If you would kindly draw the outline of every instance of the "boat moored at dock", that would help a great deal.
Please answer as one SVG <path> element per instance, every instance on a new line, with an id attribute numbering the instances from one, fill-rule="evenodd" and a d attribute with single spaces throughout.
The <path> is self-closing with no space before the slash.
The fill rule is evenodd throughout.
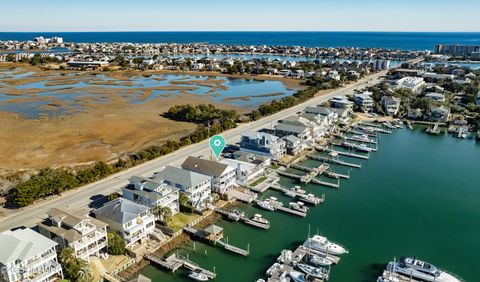
<path id="1" fill-rule="evenodd" d="M 289 206 L 291 209 L 306 213 L 307 211 L 308 213 L 308 207 L 305 206 L 303 202 L 291 202 L 290 201 Z"/>
<path id="2" fill-rule="evenodd" d="M 311 277 L 324 280 L 328 280 L 329 278 L 329 270 L 321 267 L 316 267 L 306 264 L 300 263 L 296 265 L 298 269 L 299 269 L 307 275 L 307 277 Z"/>
<path id="3" fill-rule="evenodd" d="M 420 260 L 414 257 L 402 257 L 399 262 L 390 262 L 387 267 L 387 270 L 391 272 L 397 273 L 423 281 L 434 282 L 458 282 L 463 281 L 458 278 L 444 271 L 439 269 L 433 265 L 429 263 Z"/>
<path id="4" fill-rule="evenodd" d="M 194 280 L 199 281 L 207 281 L 209 280 L 208 276 L 207 276 L 204 274 L 199 270 L 192 270 L 188 275 L 188 277 Z"/>
<path id="5" fill-rule="evenodd" d="M 309 261 L 310 264 L 317 266 L 328 266 L 332 265 L 332 261 L 325 257 L 323 257 L 316 255 L 308 255 L 310 256 Z"/>
<path id="6" fill-rule="evenodd" d="M 348 250 L 344 247 L 338 244 L 329 241 L 326 237 L 318 235 L 316 235 L 311 238 L 309 238 L 304 242 L 304 246 L 311 249 L 335 255 L 340 255 L 348 253 Z"/>

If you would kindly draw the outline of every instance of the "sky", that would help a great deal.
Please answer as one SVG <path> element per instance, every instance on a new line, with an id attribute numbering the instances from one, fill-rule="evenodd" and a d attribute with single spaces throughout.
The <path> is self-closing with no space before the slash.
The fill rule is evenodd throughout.
<path id="1" fill-rule="evenodd" d="M 63 0 L 24 0 L 8 1 L 1 2 L 0 31 L 4 32 L 27 31 L 178 31 L 437 31 L 450 32 L 455 31 L 480 32 L 480 1 L 476 0 L 399 0 L 395 1 L 383 0 L 245 0 L 238 1 L 224 0 L 100 0 L 67 1 Z"/>

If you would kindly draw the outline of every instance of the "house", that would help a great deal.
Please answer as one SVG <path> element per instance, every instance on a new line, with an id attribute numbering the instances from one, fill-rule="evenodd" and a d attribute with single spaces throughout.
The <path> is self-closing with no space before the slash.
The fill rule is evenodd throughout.
<path id="1" fill-rule="evenodd" d="M 265 133 L 257 132 L 247 132 L 242 135 L 240 143 L 240 151 L 252 153 L 271 157 L 274 160 L 280 160 L 285 153 L 286 153 L 285 142 L 279 138 L 273 135 Z"/>
<path id="2" fill-rule="evenodd" d="M 320 115 L 326 117 L 328 122 L 328 125 L 330 125 L 334 123 L 338 120 L 338 116 L 336 112 L 329 108 L 321 106 L 317 106 L 313 107 L 307 107 L 304 111 L 305 113 L 310 114 Z"/>
<path id="3" fill-rule="evenodd" d="M 401 101 L 400 99 L 392 96 L 382 96 L 381 100 L 381 104 L 384 111 L 387 115 L 393 116 L 397 115 L 400 107 Z"/>
<path id="4" fill-rule="evenodd" d="M 76 258 L 88 261 L 91 256 L 95 256 L 99 257 L 101 253 L 106 253 L 108 241 L 107 234 L 107 224 L 89 216 L 89 210 L 76 210 L 65 208 L 56 207 L 52 208 L 48 211 L 48 219 L 38 224 L 39 232 L 46 237 L 55 241 L 58 245 L 59 249 L 69 247 L 73 249 Z"/>
<path id="5" fill-rule="evenodd" d="M 162 181 L 162 182 L 183 192 L 188 196 L 190 204 L 197 210 L 201 211 L 205 210 L 207 203 L 211 203 L 213 200 L 211 194 L 211 177 L 206 175 L 183 169 L 171 166 L 166 166 L 164 170 L 154 174 L 154 178 Z"/>
<path id="6" fill-rule="evenodd" d="M 354 94 L 354 99 L 355 103 L 363 112 L 367 113 L 372 111 L 374 106 L 374 102 L 371 96 L 373 93 L 366 91 L 368 92 L 366 92 L 359 94 Z"/>
<path id="7" fill-rule="evenodd" d="M 417 93 L 425 86 L 425 82 L 423 78 L 417 77 L 405 77 L 400 79 L 395 82 L 396 86 L 396 89 L 407 89 L 415 93 Z"/>
<path id="8" fill-rule="evenodd" d="M 305 143 L 299 138 L 293 135 L 289 135 L 282 138 L 286 143 L 287 152 L 288 154 L 295 155 L 299 152 L 305 148 Z"/>
<path id="9" fill-rule="evenodd" d="M 304 142 L 308 141 L 312 139 L 311 131 L 308 126 L 304 125 L 296 125 L 285 123 L 278 123 L 275 127 L 275 135 L 279 137 L 283 137 L 287 136 L 292 135 L 300 139 Z"/>
<path id="10" fill-rule="evenodd" d="M 333 108 L 335 109 L 331 109 L 336 112 L 336 114 L 338 117 L 338 122 L 342 124 L 348 124 L 349 121 L 351 116 L 353 113 L 351 109 L 349 108 Z"/>
<path id="11" fill-rule="evenodd" d="M 265 167 L 261 164 L 257 164 L 250 162 L 243 161 L 239 159 L 224 159 L 220 161 L 220 163 L 228 165 L 236 170 L 236 179 L 239 184 L 244 186 L 248 186 L 252 182 L 264 175 Z"/>
<path id="12" fill-rule="evenodd" d="M 33 281 L 44 282 L 56 280 L 58 278 L 63 279 L 63 272 L 57 258 L 57 243 L 52 240 L 45 237 L 29 228 L 21 229 L 11 230 L 0 233 L 1 250 L 0 253 L 0 281 L 12 282 L 27 281 Z"/>
<path id="13" fill-rule="evenodd" d="M 213 191 L 221 194 L 225 194 L 227 190 L 235 186 L 236 174 L 236 170 L 228 165 L 213 161 L 190 156 L 182 163 L 181 167 L 184 169 L 205 175 L 210 176 L 211 178 L 211 185 Z"/>
<path id="14" fill-rule="evenodd" d="M 331 70 L 326 76 L 325 78 L 328 80 L 331 80 L 340 81 L 341 77 L 337 70 Z"/>
<path id="15" fill-rule="evenodd" d="M 431 109 L 429 115 L 429 120 L 435 122 L 447 122 L 449 119 L 450 115 L 450 111 L 449 109 L 442 106 L 438 107 L 436 107 Z"/>
<path id="16" fill-rule="evenodd" d="M 241 151 L 237 151 L 232 155 L 234 159 L 254 164 L 258 166 L 262 166 L 263 168 L 267 168 L 271 166 L 271 164 L 272 158 L 268 156 L 250 153 Z"/>
<path id="17" fill-rule="evenodd" d="M 314 139 L 316 139 L 323 136 L 324 134 L 323 128 L 318 124 L 317 123 L 303 117 L 294 115 L 292 115 L 287 117 L 280 120 L 279 119 L 279 123 L 292 125 L 303 126 L 307 126 L 310 131 L 310 136 Z"/>
<path id="18" fill-rule="evenodd" d="M 284 76 L 284 77 L 288 77 L 291 76 L 292 72 L 292 71 L 287 69 L 283 69 L 279 71 L 278 70 L 278 74 Z"/>
<path id="19" fill-rule="evenodd" d="M 312 122 L 313 122 L 319 126 L 321 127 L 321 135 L 325 135 L 323 134 L 328 130 L 329 124 L 328 118 L 327 117 L 320 114 L 316 114 L 306 113 L 304 112 L 300 114 L 300 117 L 307 119 Z"/>
<path id="20" fill-rule="evenodd" d="M 439 102 L 445 102 L 445 95 L 441 93 L 428 93 L 424 96 L 427 98 L 434 101 Z"/>
<path id="21" fill-rule="evenodd" d="M 124 198 L 148 207 L 149 208 L 158 207 L 168 207 L 171 211 L 173 215 L 179 212 L 179 192 L 177 188 L 171 186 L 160 178 L 146 178 L 138 176 L 133 176 L 129 178 L 130 185 L 122 189 L 122 194 Z"/>
<path id="22" fill-rule="evenodd" d="M 101 221 L 107 223 L 110 230 L 115 232 L 124 238 L 127 247 L 131 248 L 136 244 L 144 244 L 146 241 L 155 230 L 155 217 L 151 212 L 149 207 L 139 204 L 124 198 L 119 198 L 105 204 L 104 206 L 93 211 L 96 218 Z"/>
<path id="23" fill-rule="evenodd" d="M 335 96 L 329 100 L 332 107 L 335 108 L 353 108 L 353 102 L 349 101 L 345 96 Z"/>

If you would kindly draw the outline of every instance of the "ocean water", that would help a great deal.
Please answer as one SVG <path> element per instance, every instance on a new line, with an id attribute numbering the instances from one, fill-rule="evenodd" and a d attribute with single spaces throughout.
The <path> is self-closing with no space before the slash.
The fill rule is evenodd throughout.
<path id="1" fill-rule="evenodd" d="M 214 44 L 271 45 L 318 47 L 372 47 L 407 50 L 433 50 L 436 44 L 453 44 L 480 45 L 480 32 L 468 33 L 406 32 L 0 32 L 0 40 L 33 40 L 34 37 L 41 36 L 47 37 L 62 36 L 66 42 L 122 42 L 145 43 L 182 43 L 205 42 Z"/>
<path id="2" fill-rule="evenodd" d="M 326 202 L 316 207 L 311 207 L 309 215 L 305 218 L 290 215 L 280 212 L 269 212 L 250 205 L 241 205 L 249 216 L 259 212 L 271 222 L 271 229 L 266 231 L 237 223 L 222 220 L 217 224 L 224 228 L 224 232 L 231 244 L 244 248 L 249 244 L 251 253 L 247 258 L 230 253 L 220 248 L 196 242 L 194 252 L 192 243 L 185 245 L 178 251 L 203 267 L 217 272 L 216 282 L 251 282 L 264 276 L 265 272 L 276 260 L 282 249 L 294 249 L 306 239 L 310 225 L 312 234 L 317 232 L 347 247 L 351 253 L 342 256 L 339 264 L 331 267 L 330 282 L 374 282 L 389 261 L 402 256 L 417 256 L 470 282 L 480 281 L 480 272 L 477 267 L 480 244 L 478 237 L 480 233 L 480 179 L 477 175 L 480 158 L 480 143 L 471 140 L 462 140 L 447 136 L 429 136 L 419 129 L 412 131 L 403 129 L 381 137 L 378 152 L 371 154 L 370 160 L 347 159 L 348 161 L 362 164 L 362 169 L 352 169 L 351 179 L 341 181 L 341 189 L 327 188 L 313 184 L 301 186 L 308 192 L 318 195 L 326 194 Z M 153 281 L 189 281 L 184 270 L 173 274 L 161 270 L 152 265 L 141 271 Z M 285 204 L 293 200 L 273 190 L 262 197 L 275 196 Z M 281 183 L 288 187 L 299 184 L 290 179 L 282 178 Z M 306 161 L 307 166 L 319 166 L 320 162 Z M 334 171 L 345 173 L 336 166 L 332 166 Z"/>

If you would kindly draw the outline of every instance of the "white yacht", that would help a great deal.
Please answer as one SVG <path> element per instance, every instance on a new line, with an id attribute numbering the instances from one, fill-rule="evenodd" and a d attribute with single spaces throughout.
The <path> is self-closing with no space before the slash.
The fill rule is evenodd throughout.
<path id="1" fill-rule="evenodd" d="M 334 255 L 340 255 L 348 253 L 348 250 L 342 246 L 338 244 L 331 242 L 325 237 L 318 235 L 316 235 L 311 238 L 307 239 L 304 244 L 305 247 L 322 252 L 325 252 Z"/>
<path id="2" fill-rule="evenodd" d="M 194 280 L 199 281 L 207 281 L 210 279 L 204 274 L 203 274 L 201 270 L 192 270 L 188 275 L 188 277 Z"/>
<path id="3" fill-rule="evenodd" d="M 303 264 L 299 263 L 299 264 L 295 265 L 308 276 L 306 277 L 310 276 L 318 279 L 327 280 L 329 279 L 329 274 L 328 270 L 324 268 L 316 267 L 307 264 Z"/>
<path id="4" fill-rule="evenodd" d="M 460 282 L 460 279 L 444 271 L 439 269 L 433 265 L 415 258 L 416 257 L 402 257 L 399 262 L 390 262 L 387 267 L 387 271 L 395 272 L 415 279 L 419 279 L 423 281 L 434 282 Z"/>
<path id="5" fill-rule="evenodd" d="M 358 144 L 354 145 L 354 148 L 358 151 L 366 152 L 370 152 L 373 150 L 365 144 L 360 144 L 356 145 Z"/>
<path id="6" fill-rule="evenodd" d="M 294 271 L 290 271 L 289 273 L 290 279 L 291 277 L 294 282 L 306 282 L 307 280 L 304 274 L 300 272 Z"/>
<path id="7" fill-rule="evenodd" d="M 289 206 L 291 209 L 306 213 L 308 211 L 308 207 L 305 206 L 303 202 L 291 202 L 290 201 Z"/>
<path id="8" fill-rule="evenodd" d="M 259 207 L 265 209 L 265 210 L 274 211 L 275 209 L 271 202 L 271 201 L 268 200 L 268 199 L 264 201 L 258 201 L 256 202 Z"/>

